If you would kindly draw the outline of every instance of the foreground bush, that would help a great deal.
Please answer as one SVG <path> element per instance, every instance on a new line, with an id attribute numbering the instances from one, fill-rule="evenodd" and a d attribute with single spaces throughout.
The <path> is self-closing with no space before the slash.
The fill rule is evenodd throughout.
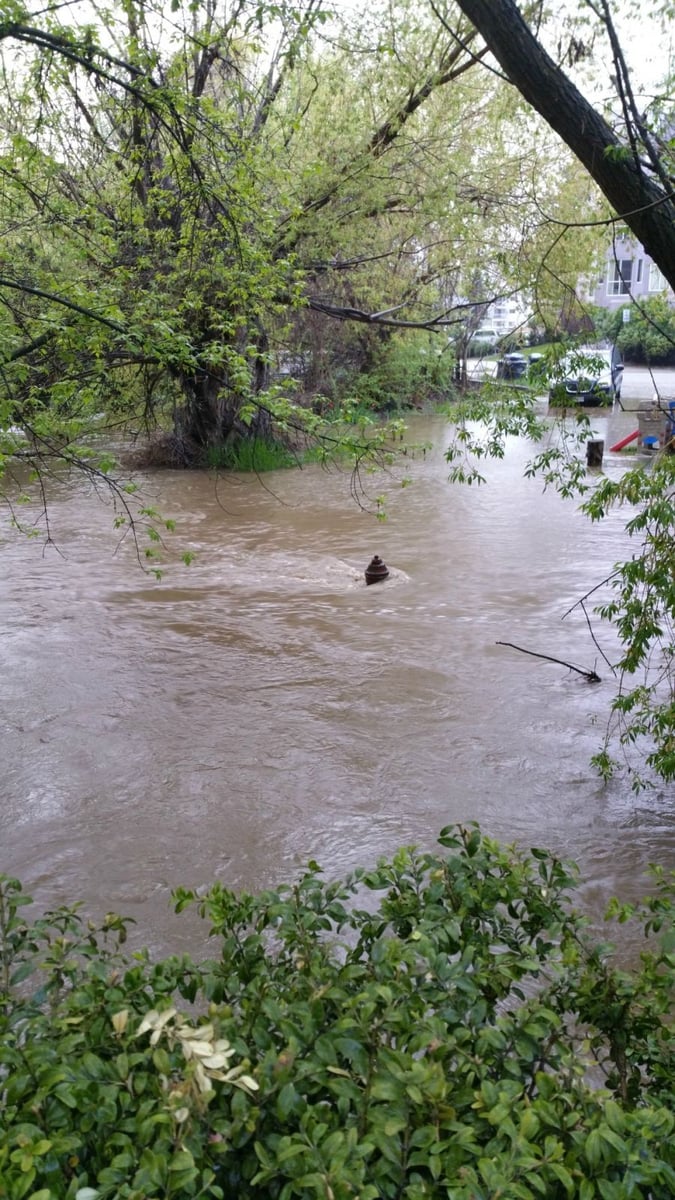
<path id="1" fill-rule="evenodd" d="M 204 898 L 177 891 L 177 909 L 195 901 L 210 922 L 218 952 L 213 961 L 198 964 L 183 956 L 153 963 L 146 952 L 124 957 L 125 922 L 110 914 L 99 930 L 66 908 L 29 923 L 23 919 L 27 900 L 16 881 L 0 880 L 0 1196 L 20 1200 L 188 1197 L 324 1198 L 328 1200 L 447 1197 L 451 1200 L 671 1198 L 675 1193 L 674 1068 L 668 1006 L 673 974 L 672 892 L 657 874 L 655 894 L 637 911 L 613 905 L 618 920 L 638 916 L 650 935 L 650 950 L 631 975 L 612 968 L 607 947 L 588 948 L 583 921 L 569 908 L 570 870 L 541 849 L 524 857 L 468 829 L 441 831 L 442 856 L 407 850 L 340 883 L 325 884 L 315 863 L 296 885 L 239 897 L 216 884 Z"/>

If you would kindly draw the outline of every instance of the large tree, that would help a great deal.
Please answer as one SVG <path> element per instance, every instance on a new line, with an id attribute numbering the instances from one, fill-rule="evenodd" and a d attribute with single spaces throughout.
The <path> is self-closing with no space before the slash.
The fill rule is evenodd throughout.
<path id="1" fill-rule="evenodd" d="M 445 329 L 464 318 L 467 282 L 480 277 L 479 302 L 518 284 L 519 250 L 534 236 L 521 179 L 528 173 L 505 116 L 501 84 L 474 71 L 476 34 L 460 24 L 461 40 L 407 3 L 343 27 L 331 24 L 329 39 L 317 39 L 322 16 L 315 0 L 297 6 L 242 3 L 224 10 L 212 4 L 198 14 L 129 3 L 122 12 L 97 11 L 95 26 L 63 25 L 60 11 L 33 14 L 13 4 L 0 28 L 0 40 L 13 52 L 3 135 L 4 250 L 0 264 L 0 304 L 8 421 L 43 436 L 57 411 L 70 422 L 82 412 L 142 404 L 148 418 L 170 411 L 176 453 L 186 462 L 247 429 L 265 433 L 277 414 L 288 421 L 288 398 L 270 387 L 271 339 L 301 312 L 358 326 L 367 365 L 373 332 L 418 326 Z M 476 153 L 476 128 L 484 144 Z"/>

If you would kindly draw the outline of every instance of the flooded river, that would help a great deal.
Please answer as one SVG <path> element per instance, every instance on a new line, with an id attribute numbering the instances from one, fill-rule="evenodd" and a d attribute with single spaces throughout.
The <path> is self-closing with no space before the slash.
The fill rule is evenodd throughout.
<path id="1" fill-rule="evenodd" d="M 449 486 L 443 450 L 449 436 L 441 418 L 417 421 L 416 435 L 435 440 L 436 448 L 410 464 L 411 486 L 403 489 L 374 478 L 371 493 L 388 490 L 388 520 L 382 524 L 351 502 L 348 475 L 319 468 L 216 480 L 207 473 L 148 473 L 141 478 L 145 497 L 178 523 L 165 554 L 166 573 L 159 583 L 142 573 L 128 545 L 116 551 L 111 510 L 93 500 L 85 487 L 53 493 L 50 514 L 58 551 L 4 531 L 1 550 L 0 625 L 3 667 L 0 869 L 18 875 L 43 905 L 82 899 L 97 914 L 112 908 L 137 918 L 140 941 L 157 949 L 185 949 L 191 935 L 170 910 L 170 888 L 218 881 L 254 889 L 290 879 L 312 857 L 333 876 L 411 841 L 430 848 L 441 826 L 474 819 L 499 839 L 549 847 L 581 865 L 583 906 L 597 916 L 611 893 L 640 894 L 647 862 L 675 862 L 675 811 L 663 786 L 636 798 L 624 779 L 603 787 L 588 764 L 600 742 L 614 685 L 592 642 L 582 612 L 563 616 L 628 550 L 621 513 L 594 527 L 569 503 L 522 477 L 527 448 L 510 443 L 505 461 L 487 465 L 488 485 L 478 489 Z M 591 668 L 597 661 L 601 684 L 496 644 L 501 639 Z M 386 583 L 366 588 L 362 570 L 376 552 L 393 571 Z M 189 568 L 179 562 L 186 548 L 197 555 Z M 611 656 L 612 635 L 604 630 L 599 640 Z"/>

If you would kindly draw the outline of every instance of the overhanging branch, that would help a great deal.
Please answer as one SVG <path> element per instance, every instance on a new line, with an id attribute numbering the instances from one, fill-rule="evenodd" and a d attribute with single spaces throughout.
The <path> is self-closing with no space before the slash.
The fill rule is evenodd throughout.
<path id="1" fill-rule="evenodd" d="M 350 321 L 372 325 L 419 329 L 430 329 L 453 326 L 463 322 L 464 315 L 457 315 L 463 310 L 474 308 L 475 304 L 458 305 L 425 320 L 402 320 L 389 315 L 402 306 L 374 313 L 348 306 L 336 305 L 310 298 L 307 306 L 312 310 L 342 321 Z"/>
<path id="2" fill-rule="evenodd" d="M 6 277 L 0 276 L 0 286 L 50 301 L 106 326 L 119 333 L 127 334 L 127 331 L 123 325 L 104 316 L 89 308 L 55 293 L 51 293 L 39 288 Z M 22 357 L 21 353 L 14 351 L 7 361 L 11 361 L 15 358 Z M 31 343 L 27 352 L 36 347 Z"/>

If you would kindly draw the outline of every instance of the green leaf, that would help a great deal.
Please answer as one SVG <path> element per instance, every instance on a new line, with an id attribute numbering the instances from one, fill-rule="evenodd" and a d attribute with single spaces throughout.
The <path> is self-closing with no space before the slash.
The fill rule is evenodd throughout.
<path id="1" fill-rule="evenodd" d="M 559 1180 L 565 1188 L 568 1196 L 573 1196 L 575 1191 L 575 1185 L 574 1180 L 568 1171 L 559 1163 L 551 1161 L 548 1165 L 548 1170 L 552 1172 Z"/>
<path id="2" fill-rule="evenodd" d="M 602 1142 L 600 1134 L 597 1129 L 592 1129 L 586 1138 L 584 1147 L 586 1157 L 591 1167 L 596 1168 L 600 1163 L 602 1159 Z"/>

